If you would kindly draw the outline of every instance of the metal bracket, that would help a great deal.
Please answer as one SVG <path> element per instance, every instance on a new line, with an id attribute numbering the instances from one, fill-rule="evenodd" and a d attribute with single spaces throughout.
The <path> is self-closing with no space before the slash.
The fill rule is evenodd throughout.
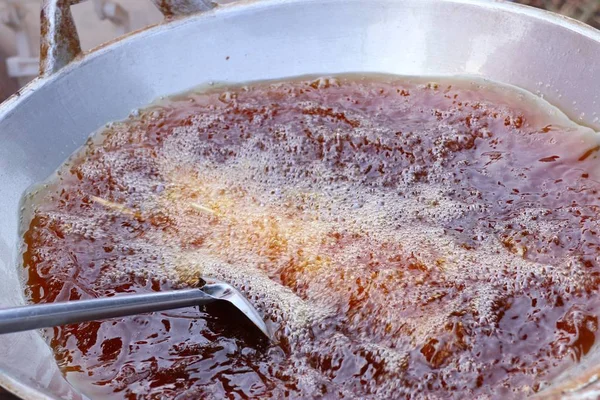
<path id="1" fill-rule="evenodd" d="M 204 11 L 207 11 L 217 6 L 217 3 L 210 0 L 152 0 L 152 1 L 165 17 L 179 16 L 188 15 Z"/>
<path id="2" fill-rule="evenodd" d="M 17 54 L 14 56 L 7 58 L 6 63 L 9 76 L 16 78 L 30 78 L 36 76 L 40 70 L 40 59 L 33 56 L 29 38 L 26 30 L 25 21 L 26 9 L 16 1 L 8 1 L 5 9 L 0 12 L 0 21 L 15 32 Z M 101 20 L 108 19 L 116 26 L 121 36 L 130 31 L 130 21 L 128 12 L 119 4 L 111 0 L 93 0 L 95 12 Z M 63 15 L 65 22 L 68 21 L 69 15 Z M 68 12 L 67 6 L 62 13 Z M 49 65 L 42 68 L 52 68 Z M 72 0 L 69 4 L 76 4 Z"/>
<path id="3" fill-rule="evenodd" d="M 68 64 L 81 54 L 81 47 L 80 42 L 70 9 L 71 5 L 77 4 L 85 0 L 44 0 L 42 8 L 41 21 L 40 76 L 48 76 L 56 72 Z M 151 0 L 166 18 L 177 16 L 187 15 L 209 10 L 218 5 L 210 0 Z M 95 0 L 96 12 L 114 22 L 121 23 L 128 26 L 130 18 L 125 18 L 126 14 L 124 9 L 111 5 L 111 0 Z"/>
<path id="4" fill-rule="evenodd" d="M 70 8 L 71 5 L 78 4 L 81 0 L 44 0 L 41 13 L 40 64 L 40 76 L 46 76 L 51 75 L 59 70 L 76 58 L 81 52 L 80 42 Z"/>

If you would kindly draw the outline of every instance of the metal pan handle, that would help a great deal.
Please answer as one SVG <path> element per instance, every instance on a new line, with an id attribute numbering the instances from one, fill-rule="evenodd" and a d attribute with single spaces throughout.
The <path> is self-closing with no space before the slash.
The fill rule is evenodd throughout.
<path id="1" fill-rule="evenodd" d="M 71 12 L 70 7 L 86 0 L 44 0 L 41 13 L 40 70 L 40 76 L 45 77 L 52 75 L 78 57 L 82 52 L 79 38 Z M 209 10 L 217 6 L 217 3 L 210 0 L 151 0 L 166 18 L 187 15 Z"/>

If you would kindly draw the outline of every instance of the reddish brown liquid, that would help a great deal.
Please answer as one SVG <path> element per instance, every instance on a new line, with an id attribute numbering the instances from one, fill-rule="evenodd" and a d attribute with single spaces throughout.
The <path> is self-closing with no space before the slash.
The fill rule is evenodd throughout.
<path id="1" fill-rule="evenodd" d="M 230 281 L 244 291 L 276 332 L 274 343 L 266 343 L 229 308 L 187 309 L 56 328 L 46 334 L 68 379 L 92 397 L 263 398 L 267 397 L 400 398 L 426 394 L 429 398 L 488 396 L 495 398 L 521 397 L 539 391 L 564 369 L 579 361 L 595 343 L 600 272 L 598 141 L 593 134 L 545 111 L 511 91 L 461 82 L 425 84 L 403 80 L 342 78 L 251 86 L 181 97 L 143 112 L 139 117 L 114 125 L 91 142 L 44 189 L 29 199 L 34 212 L 24 237 L 29 296 L 37 303 L 171 289 L 194 284 L 202 274 Z"/>

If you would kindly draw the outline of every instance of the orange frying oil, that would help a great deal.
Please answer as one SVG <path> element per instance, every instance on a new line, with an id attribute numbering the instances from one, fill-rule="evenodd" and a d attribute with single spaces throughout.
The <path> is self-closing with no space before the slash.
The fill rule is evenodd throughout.
<path id="1" fill-rule="evenodd" d="M 39 303 L 173 289 L 195 284 L 201 275 L 234 283 L 257 307 L 275 333 L 273 343 L 266 343 L 229 308 L 185 309 L 56 328 L 44 333 L 68 379 L 90 397 L 139 398 L 409 398 L 420 395 L 429 398 L 467 397 L 516 398 L 541 391 L 558 373 L 581 360 L 595 343 L 600 272 L 598 135 L 573 124 L 555 110 L 514 89 L 468 80 L 439 79 L 435 82 L 389 77 L 342 77 L 263 83 L 190 93 L 157 104 L 100 132 L 49 181 L 47 188 L 27 198 L 34 211 L 25 228 L 23 257 L 31 301 Z"/>

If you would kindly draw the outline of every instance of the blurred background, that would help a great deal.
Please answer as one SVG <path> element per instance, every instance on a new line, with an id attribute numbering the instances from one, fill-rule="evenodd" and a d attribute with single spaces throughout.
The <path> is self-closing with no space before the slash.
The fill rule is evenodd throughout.
<path id="1" fill-rule="evenodd" d="M 600 0 L 523 0 L 521 1 L 515 1 L 515 2 L 540 8 L 559 13 L 584 22 L 597 28 L 600 29 Z"/>
<path id="2" fill-rule="evenodd" d="M 39 33 L 40 29 L 39 14 L 41 0 L 0 0 L 0 103 L 37 75 L 39 48 Z M 71 7 L 84 51 L 126 33 L 160 22 L 163 18 L 150 0 L 90 0 Z M 513 0 L 516 2 L 560 13 L 600 28 L 600 0 Z M 235 0 L 216 0 L 221 3 Z"/>

